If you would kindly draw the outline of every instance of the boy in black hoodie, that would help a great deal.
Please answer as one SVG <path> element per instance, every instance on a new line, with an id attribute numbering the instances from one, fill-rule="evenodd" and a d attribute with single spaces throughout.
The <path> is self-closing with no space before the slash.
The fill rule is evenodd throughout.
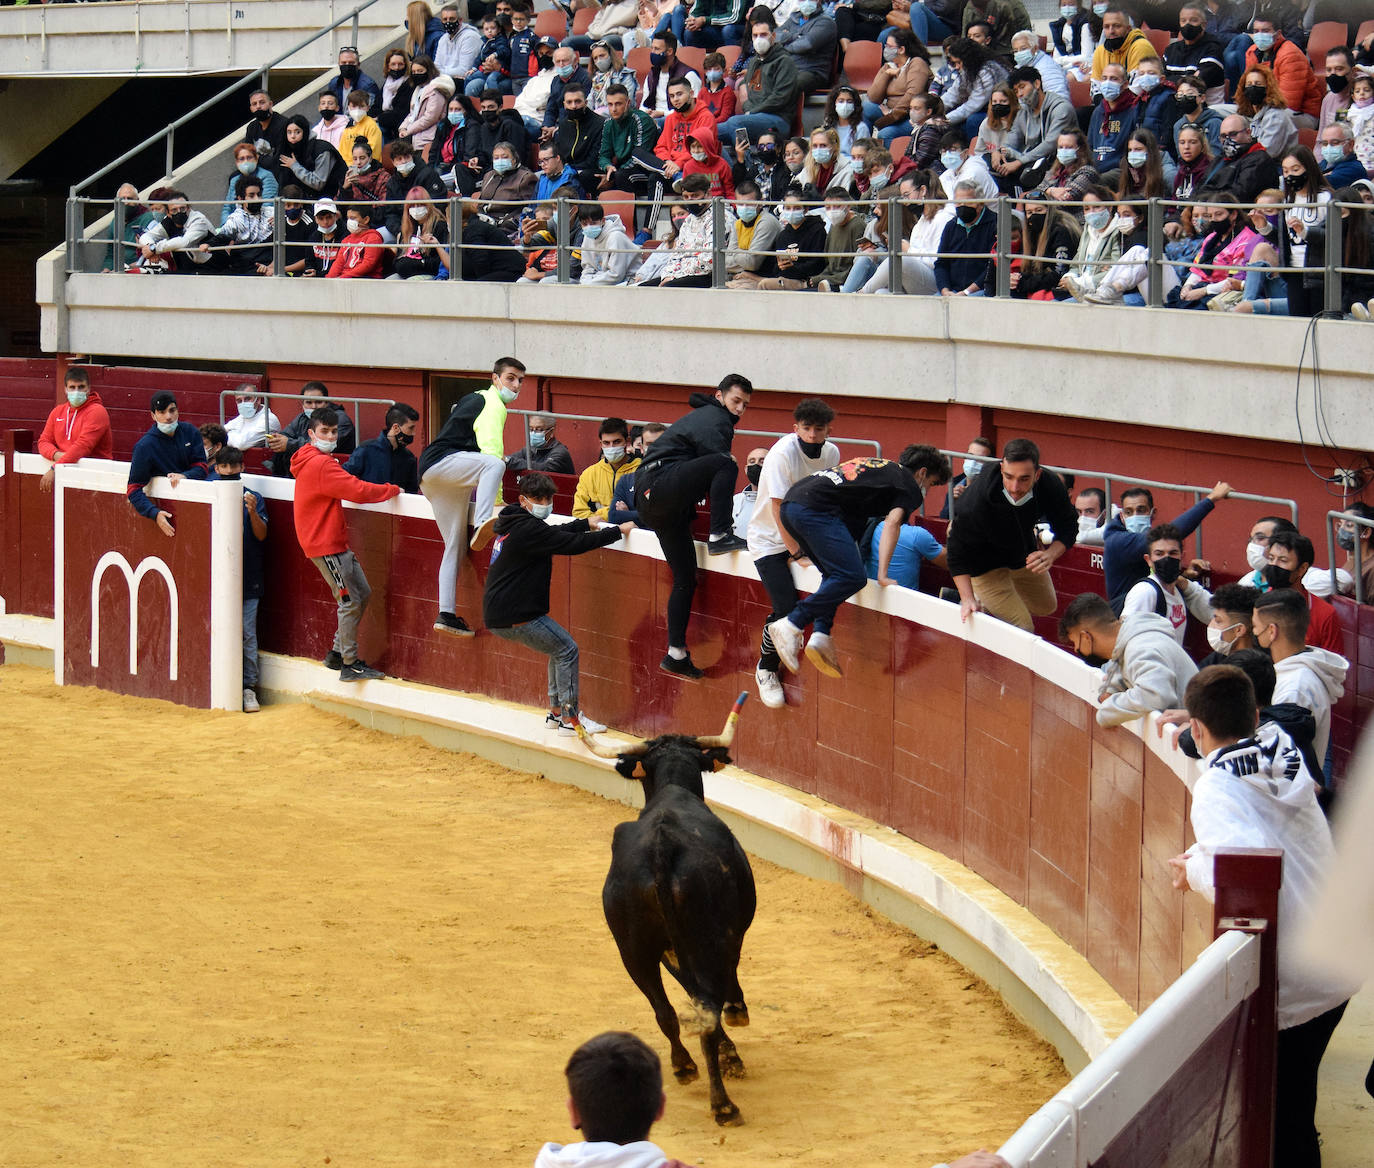
<path id="1" fill-rule="evenodd" d="M 711 519 L 708 549 L 711 555 L 744 549 L 747 543 L 735 536 L 733 528 L 733 494 L 739 470 L 731 454 L 736 423 L 747 407 L 753 384 L 740 374 L 728 374 L 712 396 L 693 394 L 689 400 L 694 410 L 671 426 L 654 443 L 636 471 L 635 504 L 640 526 L 656 532 L 674 581 L 667 608 L 668 652 L 659 665 L 664 671 L 693 681 L 704 675 L 692 662 L 686 647 L 686 632 L 696 580 L 696 552 L 690 528 L 699 499 L 710 498 Z"/>
<path id="2" fill-rule="evenodd" d="M 536 471 L 521 476 L 519 503 L 507 505 L 478 532 L 483 536 L 488 528 L 495 532 L 483 601 L 483 618 L 488 629 L 496 635 L 548 655 L 549 712 L 545 725 L 566 736 L 576 735 L 578 721 L 589 733 L 600 733 L 606 727 L 579 713 L 578 671 L 579 649 L 569 633 L 548 616 L 553 555 L 578 555 L 613 543 L 634 524 L 607 524 L 595 518 L 551 526 L 546 521 L 552 510 L 555 487 L 550 477 Z"/>

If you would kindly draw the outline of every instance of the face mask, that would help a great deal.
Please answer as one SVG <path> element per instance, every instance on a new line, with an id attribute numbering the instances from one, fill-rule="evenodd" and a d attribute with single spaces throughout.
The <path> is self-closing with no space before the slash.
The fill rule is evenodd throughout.
<path id="1" fill-rule="evenodd" d="M 882 55 L 884 62 L 894 62 L 898 52 L 898 46 L 890 39 L 883 46 Z"/>
<path id="2" fill-rule="evenodd" d="M 465 123 L 465 117 L 463 111 L 449 111 L 447 117 L 450 124 L 455 127 L 462 127 Z"/>
<path id="3" fill-rule="evenodd" d="M 530 507 L 530 514 L 538 520 L 543 521 L 547 520 L 552 513 L 553 507 L 552 501 L 548 503 L 532 503 Z"/>
<path id="4" fill-rule="evenodd" d="M 1136 534 L 1143 534 L 1149 530 L 1152 525 L 1152 518 L 1148 515 L 1134 515 L 1123 518 L 1123 524 L 1129 532 Z"/>
<path id="5" fill-rule="evenodd" d="M 389 69 L 387 74 L 390 79 L 402 79 L 406 74 L 407 70 L 403 67 Z"/>
<path id="6" fill-rule="evenodd" d="M 1143 151 L 1129 151 L 1127 155 L 1127 161 L 1130 166 L 1137 169 L 1144 167 L 1148 160 L 1148 152 Z"/>
<path id="7" fill-rule="evenodd" d="M 587 107 L 584 106 L 565 110 L 566 115 L 571 119 L 579 121 L 585 118 L 588 111 Z"/>
<path id="8" fill-rule="evenodd" d="M 356 80 L 359 75 L 360 70 L 358 64 L 346 64 L 338 66 L 341 78 L 350 81 Z"/>
<path id="9" fill-rule="evenodd" d="M 1084 215 L 1085 225 L 1091 229 L 1097 231 L 1103 230 L 1110 221 L 1111 213 L 1106 209 L 1086 211 Z"/>
<path id="10" fill-rule="evenodd" d="M 1199 106 L 1199 98 L 1195 95 L 1183 95 L 1181 94 L 1176 96 L 1175 100 L 1181 112 L 1185 114 L 1189 114 L 1195 112 Z"/>
<path id="11" fill-rule="evenodd" d="M 1204 30 L 1202 25 L 1188 23 L 1180 24 L 1180 36 L 1186 41 L 1193 41 L 1199 39 L 1202 35 Z"/>
<path id="12" fill-rule="evenodd" d="M 1298 175 L 1283 175 L 1283 185 L 1287 191 L 1292 192 L 1299 190 L 1305 181 L 1305 173 Z"/>
<path id="13" fill-rule="evenodd" d="M 612 446 L 603 448 L 602 453 L 605 460 L 611 463 L 618 462 L 625 456 L 625 445 L 614 445 Z"/>
<path id="14" fill-rule="evenodd" d="M 336 449 L 337 443 L 335 440 L 326 440 L 317 439 L 311 436 L 311 444 L 323 454 L 331 454 Z"/>
<path id="15" fill-rule="evenodd" d="M 595 240 L 600 237 L 603 231 L 603 224 L 591 224 L 583 227 L 583 237 L 590 240 Z"/>
<path id="16" fill-rule="evenodd" d="M 854 113 L 855 107 L 853 103 L 848 101 L 836 102 L 835 110 L 838 117 L 844 118 L 848 118 Z"/>
<path id="17" fill-rule="evenodd" d="M 712 84 L 716 84 L 722 81 L 724 75 L 723 70 L 717 69 L 711 69 L 706 72 L 708 82 Z"/>
<path id="18" fill-rule="evenodd" d="M 998 117 L 1004 117 L 1010 113 L 1010 106 L 1006 104 L 996 104 L 988 106 L 991 114 Z"/>
<path id="19" fill-rule="evenodd" d="M 1268 52 L 1274 45 L 1275 37 L 1273 33 L 1257 33 L 1252 34 L 1252 40 L 1255 48 L 1260 52 Z"/>
<path id="20" fill-rule="evenodd" d="M 415 164 L 413 161 L 399 162 L 395 162 L 395 169 L 397 173 L 403 176 L 407 176 L 415 169 Z"/>
<path id="21" fill-rule="evenodd" d="M 809 17 L 815 15 L 819 7 L 818 3 L 814 0 L 801 0 L 797 7 L 804 17 Z"/>
<path id="22" fill-rule="evenodd" d="M 498 124 L 500 120 L 500 110 L 488 110 L 482 112 L 481 116 L 484 122 L 489 125 L 494 126 Z"/>
<path id="23" fill-rule="evenodd" d="M 411 75 L 411 80 L 414 86 L 419 87 L 426 85 L 428 78 L 427 74 L 423 73 L 415 73 Z"/>
<path id="24" fill-rule="evenodd" d="M 1118 51 L 1124 46 L 1125 38 L 1123 35 L 1118 37 L 1104 37 L 1103 44 L 1110 54 Z"/>
<path id="25" fill-rule="evenodd" d="M 825 218 L 831 227 L 836 227 L 842 224 L 845 220 L 846 211 L 841 208 L 828 208 L 825 212 Z"/>
<path id="26" fill-rule="evenodd" d="M 963 156 L 961 152 L 957 151 L 946 151 L 941 153 L 940 158 L 942 164 L 947 171 L 957 171 L 962 164 L 963 160 Z"/>
<path id="27" fill-rule="evenodd" d="M 1352 101 L 1352 106 L 1362 109 L 1367 108 L 1372 104 L 1374 104 L 1374 98 L 1363 98 Z"/>
<path id="28" fill-rule="evenodd" d="M 666 53 L 655 53 L 651 52 L 650 57 L 651 68 L 657 70 L 662 68 L 666 60 Z"/>
<path id="29" fill-rule="evenodd" d="M 1265 100 L 1267 92 L 1266 87 L 1262 85 L 1248 85 L 1244 87 L 1243 92 L 1246 99 L 1251 105 L 1257 107 L 1263 104 Z"/>
<path id="30" fill-rule="evenodd" d="M 870 176 L 869 182 L 871 190 L 878 191 L 883 189 L 888 185 L 890 178 L 890 171 L 884 170 Z"/>
<path id="31" fill-rule="evenodd" d="M 565 80 L 573 75 L 574 69 L 574 65 L 569 63 L 557 66 L 556 71 L 559 77 Z"/>
<path id="32" fill-rule="evenodd" d="M 507 173 L 514 167 L 514 160 L 507 157 L 498 157 L 493 160 L 493 168 L 496 173 L 501 174 Z"/>
<path id="33" fill-rule="evenodd" d="M 962 471 L 966 479 L 970 479 L 976 476 L 981 470 L 982 464 L 972 459 L 965 459 L 962 464 Z"/>
<path id="34" fill-rule="evenodd" d="M 1105 80 L 1100 83 L 1099 89 L 1102 97 L 1109 102 L 1114 101 L 1120 96 L 1122 87 L 1119 82 L 1112 80 Z"/>
<path id="35" fill-rule="evenodd" d="M 1034 498 L 1033 491 L 1029 491 L 1018 499 L 1013 497 L 1004 487 L 1003 492 L 1004 498 L 1010 503 L 1013 508 L 1019 508 L 1024 506 L 1031 502 Z"/>
<path id="36" fill-rule="evenodd" d="M 1108 10 L 1109 6 L 1107 3 L 1094 3 L 1092 7 L 1093 14 L 1099 18 L 1105 15 Z"/>
<path id="37" fill-rule="evenodd" d="M 1323 162 L 1329 167 L 1333 167 L 1339 164 L 1343 160 L 1345 153 L 1343 145 L 1323 144 L 1321 152 Z"/>
<path id="38" fill-rule="evenodd" d="M 1267 547 L 1251 541 L 1246 544 L 1246 557 L 1247 563 L 1252 570 L 1262 571 L 1267 561 Z"/>
<path id="39" fill-rule="evenodd" d="M 1223 138 L 1221 142 L 1221 149 L 1224 156 L 1229 160 L 1233 160 L 1239 157 L 1248 151 L 1250 147 L 1250 143 L 1244 143 L 1234 140 L 1228 140 Z"/>
<path id="40" fill-rule="evenodd" d="M 78 408 L 85 404 L 88 399 L 88 392 L 83 389 L 72 390 L 68 388 L 65 392 L 69 405 L 73 408 Z M 1353 534 L 1352 537 L 1352 544 L 1348 546 L 1353 546 Z"/>
<path id="41" fill-rule="evenodd" d="M 545 445 L 547 439 L 545 431 L 535 431 L 531 430 L 529 436 L 529 444 L 532 449 L 537 449 Z"/>
<path id="42" fill-rule="evenodd" d="M 361 229 L 361 220 L 350 216 L 347 220 L 347 226 L 349 234 L 357 234 Z"/>
<path id="43" fill-rule="evenodd" d="M 1331 93 L 1343 93 L 1349 87 L 1349 77 L 1342 75 L 1337 75 L 1328 73 L 1326 77 L 1326 82 Z"/>
<path id="44" fill-rule="evenodd" d="M 1074 5 L 1062 5 L 1059 10 L 1062 18 L 1066 21 L 1071 21 L 1077 16 L 1079 9 Z"/>
<path id="45" fill-rule="evenodd" d="M 1134 233 L 1138 226 L 1138 222 L 1134 217 L 1117 215 L 1112 225 L 1117 230 L 1124 236 L 1128 236 Z"/>
<path id="46" fill-rule="evenodd" d="M 799 226 L 802 222 L 805 216 L 805 209 L 797 208 L 786 209 L 781 212 L 781 218 L 784 223 L 790 226 Z"/>
<path id="47" fill-rule="evenodd" d="M 1263 580 L 1274 590 L 1287 589 L 1292 585 L 1293 579 L 1291 570 L 1271 563 L 1266 563 L 1262 570 Z"/>
<path id="48" fill-rule="evenodd" d="M 800 160 L 790 160 L 786 162 L 787 168 L 791 174 L 795 175 L 801 172 L 804 165 L 804 161 Z"/>
<path id="49" fill-rule="evenodd" d="M 1160 76 L 1150 73 L 1138 75 L 1133 84 L 1133 89 L 1139 94 L 1143 94 L 1148 93 L 1154 90 L 1159 86 L 1161 80 Z"/>
<path id="50" fill-rule="evenodd" d="M 398 431 L 394 437 L 398 448 L 404 448 L 412 444 L 415 436 Z"/>
<path id="51" fill-rule="evenodd" d="M 498 386 L 498 393 L 503 403 L 508 404 L 512 402 L 518 397 L 518 390 L 513 390 L 505 386 Z"/>
<path id="52" fill-rule="evenodd" d="M 348 111 L 348 116 L 351 123 L 356 125 L 366 114 L 366 110 L 356 107 L 350 107 Z"/>
<path id="53" fill-rule="evenodd" d="M 799 438 L 798 443 L 799 448 L 805 457 L 811 459 L 819 458 L 823 452 L 824 446 L 824 442 L 810 442 L 804 441 Z"/>
<path id="54" fill-rule="evenodd" d="M 443 23 L 443 27 L 446 33 L 453 34 L 459 30 L 460 26 L 460 21 L 446 21 L 441 23 Z"/>
<path id="55" fill-rule="evenodd" d="M 690 151 L 692 159 L 699 163 L 703 163 L 707 160 L 707 155 L 705 151 L 700 149 L 693 149 Z"/>
<path id="56" fill-rule="evenodd" d="M 1019 67 L 1028 67 L 1034 58 L 1035 54 L 1034 50 L 1027 49 L 1019 50 L 1014 53 L 1014 62 Z"/>
<path id="57" fill-rule="evenodd" d="M 758 213 L 758 209 L 755 205 L 745 204 L 737 207 L 736 212 L 739 219 L 747 225 L 751 224 L 756 220 Z"/>
<path id="58" fill-rule="evenodd" d="M 754 37 L 752 42 L 755 52 L 760 56 L 766 55 L 771 48 L 773 43 L 771 38 L 766 36 Z"/>
<path id="59" fill-rule="evenodd" d="M 1337 544 L 1343 550 L 1352 551 L 1355 543 L 1355 532 L 1348 530 L 1339 530 L 1337 533 Z M 72 402 L 73 405 L 78 405 L 82 403 L 79 402 Z M 71 395 L 69 391 L 69 402 L 71 399 Z M 84 402 L 84 393 L 81 398 Z"/>
<path id="60" fill-rule="evenodd" d="M 265 109 L 257 112 L 256 117 L 260 123 L 266 124 L 271 121 L 272 113 L 271 109 Z"/>
<path id="61" fill-rule="evenodd" d="M 299 209 L 287 209 L 284 213 L 287 222 L 292 223 L 298 223 L 302 217 L 302 211 Z"/>
<path id="62" fill-rule="evenodd" d="M 323 109 L 320 112 L 321 121 L 327 124 L 331 123 L 338 115 L 338 111 L 333 109 Z"/>
<path id="63" fill-rule="evenodd" d="M 1152 570 L 1157 580 L 1167 587 L 1176 582 L 1182 570 L 1182 560 L 1171 557 L 1167 557 L 1152 563 Z"/>
<path id="64" fill-rule="evenodd" d="M 757 487 L 760 480 L 762 464 L 755 464 L 747 465 L 745 469 L 746 478 L 750 485 Z"/>
<path id="65" fill-rule="evenodd" d="M 981 213 L 981 208 L 978 208 L 965 205 L 957 208 L 956 213 L 959 220 L 964 224 L 970 226 L 976 222 Z"/>
<path id="66" fill-rule="evenodd" d="M 833 154 L 831 148 L 827 146 L 822 146 L 813 148 L 812 154 L 815 161 L 818 165 L 827 165 L 831 162 Z"/>
<path id="67" fill-rule="evenodd" d="M 1096 530 L 1097 526 L 1097 521 L 1095 517 L 1083 515 L 1080 515 L 1078 521 L 1078 533 L 1080 537 Z"/>
<path id="68" fill-rule="evenodd" d="M 169 422 L 156 422 L 157 428 L 163 435 L 172 436 L 178 428 L 179 422 L 175 421 Z"/>
<path id="69" fill-rule="evenodd" d="M 237 408 L 238 416 L 242 419 L 248 419 L 254 416 L 257 411 L 254 403 L 250 401 L 248 402 L 237 402 Z"/>
<path id="70" fill-rule="evenodd" d="M 236 162 L 236 168 L 239 173 L 243 175 L 251 175 L 257 170 L 257 165 L 255 161 L 251 160 L 243 160 Z"/>
<path id="71" fill-rule="evenodd" d="M 763 162 L 770 165 L 776 162 L 777 158 L 777 149 L 775 145 L 764 145 L 757 148 L 757 154 L 759 159 Z"/>
<path id="72" fill-rule="evenodd" d="M 426 208 L 421 206 L 413 206 L 408 209 L 408 213 L 413 222 L 420 223 L 425 219 L 428 213 Z"/>
<path id="73" fill-rule="evenodd" d="M 609 57 L 597 58 L 593 63 L 596 70 L 603 73 L 611 71 L 612 66 L 612 62 Z"/>
<path id="74" fill-rule="evenodd" d="M 1241 623 L 1236 623 L 1223 628 L 1219 628 L 1212 625 L 1207 626 L 1206 633 L 1208 642 L 1213 651 L 1223 656 L 1229 656 L 1234 648 L 1234 641 L 1228 641 L 1224 634 L 1243 627 Z"/>
<path id="75" fill-rule="evenodd" d="M 1058 148 L 1056 152 L 1056 158 L 1060 164 L 1066 166 L 1074 162 L 1077 157 L 1077 148 L 1069 147 L 1071 148 Z"/>

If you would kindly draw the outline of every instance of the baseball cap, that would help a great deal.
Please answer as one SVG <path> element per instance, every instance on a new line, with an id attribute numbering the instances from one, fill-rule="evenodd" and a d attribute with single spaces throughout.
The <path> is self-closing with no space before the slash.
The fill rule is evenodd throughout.
<path id="1" fill-rule="evenodd" d="M 338 209 L 336 204 L 332 198 L 321 198 L 314 204 L 313 211 L 313 215 L 317 216 L 323 212 L 328 213 L 338 214 Z"/>
<path id="2" fill-rule="evenodd" d="M 538 42 L 540 45 L 554 49 L 558 48 L 560 43 L 555 37 L 547 36 L 540 38 Z"/>
<path id="3" fill-rule="evenodd" d="M 156 393 L 152 396 L 150 407 L 152 412 L 158 412 L 176 404 L 176 400 L 175 396 L 172 392 L 163 390 Z"/>

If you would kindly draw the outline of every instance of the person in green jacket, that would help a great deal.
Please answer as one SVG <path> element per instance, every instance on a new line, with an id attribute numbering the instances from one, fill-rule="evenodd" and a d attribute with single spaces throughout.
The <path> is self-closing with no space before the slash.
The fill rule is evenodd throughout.
<path id="1" fill-rule="evenodd" d="M 601 175 L 597 190 L 619 190 L 631 193 L 639 205 L 635 206 L 634 223 L 630 225 L 633 234 L 636 227 L 646 228 L 656 219 L 664 188 L 664 163 L 653 151 L 659 136 L 657 125 L 647 112 L 633 107 L 632 97 L 626 86 L 615 82 L 606 89 L 608 113 L 603 127 L 598 166 Z"/>

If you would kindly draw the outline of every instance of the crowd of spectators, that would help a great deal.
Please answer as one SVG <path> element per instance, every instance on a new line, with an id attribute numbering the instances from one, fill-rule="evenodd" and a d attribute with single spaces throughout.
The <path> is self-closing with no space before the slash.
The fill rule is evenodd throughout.
<path id="1" fill-rule="evenodd" d="M 255 91 L 217 217 L 191 207 L 179 189 L 125 190 L 125 244 L 107 265 L 130 271 L 274 274 L 273 217 L 280 205 L 285 275 L 446 280 L 460 244 L 462 279 L 865 292 L 984 296 L 998 293 L 998 196 L 1011 200 L 1010 297 L 1124 305 L 1147 304 L 1154 275 L 1143 200 L 1166 199 L 1161 300 L 1175 308 L 1308 317 L 1325 306 L 1327 204 L 1341 205 L 1341 307 L 1346 316 L 1369 319 L 1374 269 L 1374 35 L 1330 49 L 1321 79 L 1307 56 L 1305 25 L 1281 2 L 1064 4 L 1044 50 L 1017 0 L 878 1 L 871 6 L 785 0 L 775 8 L 698 0 L 696 6 L 621 2 L 600 7 L 588 35 L 537 38 L 528 0 L 442 8 L 436 18 L 421 0 L 408 6 L 409 38 L 384 56 L 385 78 L 368 78 L 353 48 L 340 51 L 338 75 L 319 96 L 319 122 L 276 114 L 269 94 Z M 882 63 L 867 88 L 846 83 L 843 54 L 863 40 L 881 40 Z M 800 94 L 825 93 L 821 122 L 807 136 L 796 123 Z M 1137 21 L 1173 31 L 1162 56 Z M 708 50 L 699 71 L 678 57 L 681 46 Z M 627 47 L 649 48 L 639 72 L 625 64 Z M 949 33 L 935 61 L 922 37 Z M 891 198 L 903 211 L 900 230 L 886 223 Z M 891 254 L 901 253 L 901 278 L 888 276 Z M 461 236 L 451 241 L 454 209 L 462 218 Z"/>

